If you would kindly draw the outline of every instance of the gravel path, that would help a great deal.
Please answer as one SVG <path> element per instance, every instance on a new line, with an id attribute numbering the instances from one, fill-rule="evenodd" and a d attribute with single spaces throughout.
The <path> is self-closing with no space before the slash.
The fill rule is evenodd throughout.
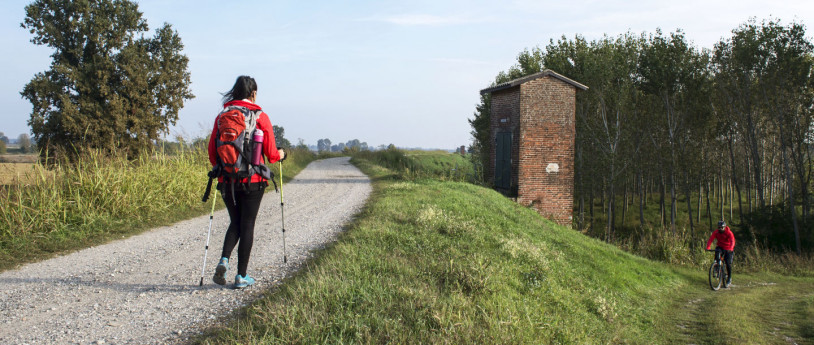
<path id="1" fill-rule="evenodd" d="M 225 209 L 215 212 L 203 288 L 198 286 L 209 219 L 208 215 L 152 230 L 146 233 L 23 267 L 0 274 L 0 344 L 122 344 L 178 343 L 248 302 L 292 272 L 308 257 L 309 252 L 330 242 L 365 202 L 371 190 L 370 180 L 343 157 L 313 162 L 292 181 L 284 186 L 288 266 L 283 265 L 279 195 L 272 191 L 265 195 L 255 229 L 255 239 L 248 273 L 259 280 L 252 288 L 237 290 L 213 284 L 211 277 L 220 255 L 223 238 L 230 219 Z M 235 248 L 227 278 L 231 283 L 235 273 L 237 252 Z"/>

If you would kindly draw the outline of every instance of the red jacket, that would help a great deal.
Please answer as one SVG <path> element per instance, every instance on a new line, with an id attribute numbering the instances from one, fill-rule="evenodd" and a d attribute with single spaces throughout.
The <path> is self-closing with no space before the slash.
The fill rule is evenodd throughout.
<path id="1" fill-rule="evenodd" d="M 250 110 L 261 111 L 256 124 L 257 128 L 263 131 L 264 136 L 263 149 L 263 153 L 267 159 L 267 164 L 272 164 L 280 160 L 280 156 L 277 148 L 272 125 L 267 114 L 263 112 L 260 106 L 252 102 L 241 100 L 234 100 L 224 104 L 224 108 L 230 106 L 236 106 L 245 107 Z M 217 161 L 216 140 L 218 135 L 217 120 L 216 120 L 208 145 L 208 154 L 210 162 L 213 166 L 217 165 Z M 249 182 L 253 183 L 266 181 L 260 175 L 256 174 L 252 176 L 250 181 L 243 179 L 241 183 Z M 219 177 L 218 181 L 222 182 L 223 178 Z"/>
<path id="2" fill-rule="evenodd" d="M 729 251 L 733 251 L 735 246 L 735 239 L 733 234 L 728 226 L 725 226 L 724 231 L 714 230 L 710 237 L 706 246 L 706 249 L 709 250 L 714 239 L 717 239 L 717 246 L 725 250 Z"/>

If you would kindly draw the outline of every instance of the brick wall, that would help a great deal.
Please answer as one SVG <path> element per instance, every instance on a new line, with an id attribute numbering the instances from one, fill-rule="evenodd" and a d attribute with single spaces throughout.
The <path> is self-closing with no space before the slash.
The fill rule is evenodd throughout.
<path id="1" fill-rule="evenodd" d="M 517 202 L 525 206 L 532 206 L 542 215 L 562 225 L 570 226 L 572 222 L 574 173 L 575 111 L 575 88 L 553 77 L 544 77 L 529 81 L 520 85 L 519 114 L 519 143 L 518 176 L 518 189 Z"/>

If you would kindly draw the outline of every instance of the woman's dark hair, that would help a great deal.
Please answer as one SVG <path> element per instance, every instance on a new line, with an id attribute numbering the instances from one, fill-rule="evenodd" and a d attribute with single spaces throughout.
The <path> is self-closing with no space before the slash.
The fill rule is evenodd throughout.
<path id="1" fill-rule="evenodd" d="M 251 77 L 247 76 L 239 76 L 236 81 L 232 89 L 223 94 L 223 103 L 235 100 L 240 100 L 249 98 L 253 92 L 257 91 L 257 85 L 255 79 Z"/>

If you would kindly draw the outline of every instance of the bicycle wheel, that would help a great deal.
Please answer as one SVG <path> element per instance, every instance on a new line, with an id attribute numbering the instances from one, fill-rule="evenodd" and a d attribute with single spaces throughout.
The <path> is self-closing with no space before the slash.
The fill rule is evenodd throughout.
<path id="1" fill-rule="evenodd" d="M 713 262 L 709 270 L 709 285 L 712 290 L 716 291 L 720 288 L 722 281 L 722 275 L 720 271 L 720 266 L 717 262 Z"/>

